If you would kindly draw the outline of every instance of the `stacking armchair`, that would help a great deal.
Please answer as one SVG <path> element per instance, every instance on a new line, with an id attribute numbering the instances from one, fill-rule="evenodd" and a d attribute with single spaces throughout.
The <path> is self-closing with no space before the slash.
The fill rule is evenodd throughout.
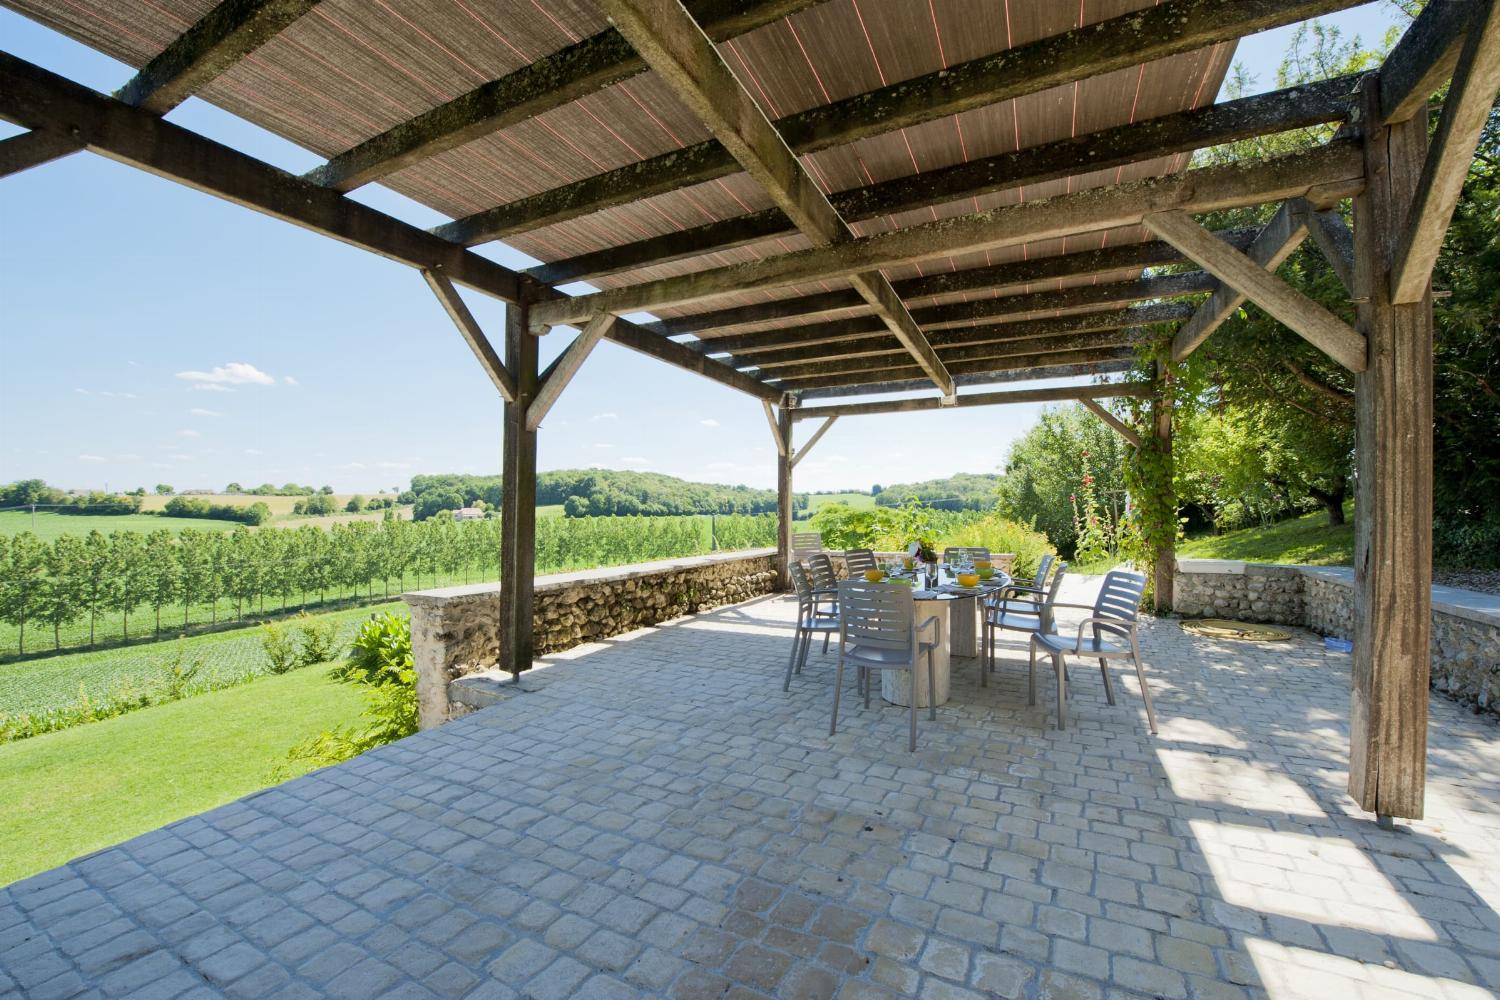
<path id="1" fill-rule="evenodd" d="M 854 578 L 858 577 L 867 570 L 878 568 L 873 551 L 869 549 L 850 549 L 845 551 L 845 561 L 849 577 Z"/>
<path id="2" fill-rule="evenodd" d="M 967 561 L 971 563 L 977 560 L 989 561 L 991 557 L 989 549 L 985 547 L 969 546 L 952 546 L 944 549 L 943 554 L 943 562 L 949 565 L 956 565 Z"/>
<path id="3" fill-rule="evenodd" d="M 1106 576 L 1093 606 L 1049 602 L 1048 609 L 1075 608 L 1092 612 L 1077 627 L 1076 632 L 1060 633 L 1049 614 L 1050 627 L 1032 634 L 1030 645 L 1029 703 L 1036 704 L 1036 659 L 1039 651 L 1052 658 L 1056 678 L 1058 729 L 1066 729 L 1066 703 L 1068 692 L 1067 654 L 1098 659 L 1108 704 L 1115 705 L 1115 699 L 1107 662 L 1111 658 L 1128 658 L 1134 663 L 1143 696 L 1150 732 L 1157 733 L 1154 711 L 1137 640 L 1139 606 L 1145 587 L 1145 576 L 1115 569 Z"/>
<path id="4" fill-rule="evenodd" d="M 934 653 L 942 641 L 940 617 L 934 615 L 918 625 L 915 621 L 915 603 L 911 588 L 897 584 L 873 584 L 860 579 L 842 581 L 839 586 L 839 655 L 835 674 L 830 736 L 836 732 L 845 663 L 856 665 L 858 686 L 868 709 L 871 699 L 872 676 L 887 670 L 909 671 L 911 681 L 909 751 L 915 751 L 918 703 L 917 673 L 920 661 L 925 657 L 928 675 L 929 719 L 935 720 L 936 684 Z"/>
<path id="5" fill-rule="evenodd" d="M 1025 594 L 1005 594 L 983 609 L 982 661 L 981 684 L 987 684 L 987 676 L 995 668 L 996 632 L 1012 631 L 1029 635 L 1053 632 L 1053 609 L 1068 564 L 1059 563 L 1045 594 L 1033 594 L 1028 587 Z"/>
<path id="6" fill-rule="evenodd" d="M 838 591 L 838 579 L 831 558 L 825 553 L 820 551 L 807 556 L 807 574 L 818 609 L 817 613 L 836 617 L 838 613 L 837 595 Z M 823 651 L 828 651 L 829 635 L 825 633 Z"/>
<path id="7" fill-rule="evenodd" d="M 803 560 L 812 554 L 822 552 L 823 548 L 822 536 L 820 532 L 799 532 L 792 535 L 792 555 L 794 559 Z"/>
<path id="8" fill-rule="evenodd" d="M 805 663 L 814 634 L 821 633 L 825 638 L 825 652 L 827 638 L 839 628 L 837 615 L 823 610 L 806 572 L 799 563 L 793 562 L 788 567 L 797 597 L 798 605 L 794 643 L 788 662 L 783 687 L 784 691 L 788 690 L 793 672 L 800 674 Z"/>

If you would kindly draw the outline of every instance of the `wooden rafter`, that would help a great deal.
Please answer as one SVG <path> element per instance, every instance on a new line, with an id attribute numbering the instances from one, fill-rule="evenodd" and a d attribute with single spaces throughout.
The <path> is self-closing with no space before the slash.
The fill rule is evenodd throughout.
<path id="1" fill-rule="evenodd" d="M 1132 428 L 1117 417 L 1105 407 L 1098 402 L 1096 397 L 1080 397 L 1079 402 L 1126 441 L 1139 450 L 1144 445 L 1141 436 Z"/>
<path id="2" fill-rule="evenodd" d="M 905 228 L 835 244 L 538 305 L 533 321 L 553 325 L 581 320 L 599 310 L 620 313 L 694 303 L 734 293 L 838 277 L 972 250 L 993 249 L 1084 232 L 1139 224 L 1146 215 L 1173 209 L 1199 213 L 1312 195 L 1314 203 L 1331 203 L 1362 189 L 1364 173 L 1358 147 L 1346 141 L 1248 164 L 1235 163 L 1075 193 Z"/>
<path id="3" fill-rule="evenodd" d="M 818 246 L 852 240 L 853 233 L 762 110 L 737 79 L 713 43 L 677 0 L 600 0 L 616 26 L 660 77 L 744 168 L 802 233 Z M 850 282 L 942 391 L 952 393 L 952 381 L 930 344 L 884 276 L 877 270 L 852 273 Z"/>
<path id="4" fill-rule="evenodd" d="M 1133 359 L 1108 362 L 1049 365 L 1029 371 L 994 371 L 986 373 L 963 373 L 955 375 L 955 385 L 962 388 L 1041 379 L 1091 377 L 1129 372 L 1134 366 Z M 898 378 L 800 389 L 797 394 L 801 400 L 832 399 L 930 389 L 930 382 L 924 379 L 902 379 Z"/>
<path id="5" fill-rule="evenodd" d="M 328 163 L 307 175 L 314 181 L 345 192 L 380 179 L 417 162 L 553 110 L 645 71 L 647 66 L 619 33 L 611 28 L 544 57 L 409 119 L 331 158 Z M 723 41 L 779 20 L 820 0 L 689 0 L 694 14 L 716 41 Z"/>
<path id="6" fill-rule="evenodd" d="M 1094 385 L 1014 390 L 986 393 L 961 394 L 950 404 L 937 397 L 891 400 L 865 403 L 829 405 L 801 408 L 792 412 L 794 420 L 891 413 L 1042 402 L 1079 401 L 1087 405 L 1097 399 L 1127 396 L 1142 397 L 1150 393 L 1149 386 L 1131 382 L 1118 382 Z"/>
<path id="7" fill-rule="evenodd" d="M 1034 257 L 990 266 L 943 272 L 893 282 L 893 287 L 904 300 L 972 291 L 1024 290 L 1025 285 L 1057 279 L 1087 278 L 1129 269 L 1181 263 L 1187 260 L 1176 248 L 1163 241 L 1152 240 L 1060 255 Z M 696 334 L 724 327 L 784 319 L 806 319 L 825 313 L 865 308 L 862 298 L 851 290 L 838 290 L 735 307 L 695 313 L 643 325 L 648 329 L 665 335 Z M 1247 249 L 1260 230 L 1254 227 L 1220 231 L 1218 237 L 1237 249 Z"/>
<path id="8" fill-rule="evenodd" d="M 1398 305 L 1419 302 L 1429 289 L 1430 278 L 1481 134 L 1500 87 L 1500 5 L 1488 3 L 1480 16 L 1471 22 L 1444 107 L 1395 255 L 1391 275 L 1392 302 Z"/>
<path id="9" fill-rule="evenodd" d="M 1174 244 L 1225 283 L 1238 290 L 1266 312 L 1352 372 L 1363 371 L 1367 363 L 1365 338 L 1315 301 L 1290 286 L 1247 256 L 1227 248 L 1188 215 L 1178 210 L 1146 216 L 1144 223 L 1152 232 Z"/>
<path id="10" fill-rule="evenodd" d="M 421 274 L 488 375 L 505 402 L 513 402 L 516 397 L 516 382 L 454 286 L 445 276 L 429 269 L 422 269 Z"/>
<path id="11" fill-rule="evenodd" d="M 1298 248 L 1307 236 L 1308 224 L 1304 201 L 1295 198 L 1283 204 L 1245 252 L 1247 258 L 1268 271 L 1274 271 Z M 1242 305 L 1246 297 L 1236 287 L 1221 282 L 1220 286 L 1198 309 L 1194 316 L 1179 329 L 1172 343 L 1172 360 L 1180 362 L 1190 355 Z"/>
<path id="12" fill-rule="evenodd" d="M 223 0 L 143 67 L 116 95 L 122 102 L 163 116 L 315 7 L 320 0 Z M 65 132 L 43 128 L 27 137 L 14 137 L 12 146 L 0 154 L 0 177 L 82 150 L 83 144 Z"/>
<path id="13" fill-rule="evenodd" d="M 1361 0 L 1166 0 L 1160 5 L 1075 29 L 792 115 L 774 123 L 790 148 L 801 155 L 915 125 L 1182 53 L 1357 5 Z M 739 169 L 735 158 L 717 142 L 707 141 L 477 213 L 436 229 L 445 237 L 469 246 L 526 231 L 734 173 Z"/>
<path id="14" fill-rule="evenodd" d="M 1080 172 L 1112 168 L 1246 138 L 1341 120 L 1347 116 L 1359 78 L 1348 76 L 1186 111 L 831 194 L 830 201 L 845 220 L 856 221 L 1068 177 Z M 527 270 L 526 274 L 544 282 L 567 282 L 731 248 L 792 231 L 792 224 L 781 210 L 772 208 L 558 261 Z"/>
<path id="15" fill-rule="evenodd" d="M 558 358 L 556 363 L 548 370 L 526 412 L 526 426 L 531 432 L 539 428 L 546 415 L 557 401 L 568 384 L 600 341 L 605 337 L 618 320 L 609 313 L 592 318 Z"/>
<path id="16" fill-rule="evenodd" d="M 1097 364 L 1134 359 L 1134 347 L 1107 347 L 1093 349 L 1017 355 L 956 361 L 947 364 L 957 383 L 957 375 L 984 374 L 1007 371 L 1018 372 L 1059 366 Z M 773 381 L 785 391 L 802 391 L 807 389 L 895 380 L 908 380 L 922 376 L 922 369 L 912 365 L 893 365 L 889 367 L 844 373 L 790 376 L 777 375 Z M 1045 375 L 1030 375 L 1035 378 L 1050 377 Z"/>
<path id="17" fill-rule="evenodd" d="M 1387 57 L 1379 72 L 1381 121 L 1388 124 L 1404 122 L 1426 107 L 1430 98 L 1453 75 L 1466 34 L 1486 0 L 1439 0 L 1427 4 Z"/>

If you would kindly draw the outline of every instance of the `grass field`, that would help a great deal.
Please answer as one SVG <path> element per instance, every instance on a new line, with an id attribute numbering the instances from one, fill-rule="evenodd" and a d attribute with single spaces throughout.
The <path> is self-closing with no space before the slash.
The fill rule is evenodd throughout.
<path id="1" fill-rule="evenodd" d="M 311 667 L 95 723 L 0 746 L 0 884 L 5 884 L 174 821 L 225 803 L 268 785 L 270 769 L 285 762 L 288 748 L 314 734 L 357 719 L 363 706 L 360 687 L 331 680 L 325 667 Z"/>
<path id="2" fill-rule="evenodd" d="M 158 682 L 167 664 L 174 658 L 180 646 L 186 659 L 203 658 L 204 666 L 197 679 L 205 683 L 224 681 L 251 673 L 264 673 L 267 667 L 259 628 L 244 628 L 116 649 L 62 654 L 0 665 L 0 716 L 42 712 L 74 706 L 81 702 L 81 690 L 97 705 L 114 693 L 130 688 L 138 690 Z M 310 617 L 338 624 L 340 644 L 349 642 L 360 623 L 376 612 L 395 611 L 406 614 L 406 606 L 398 601 L 337 611 Z"/>
<path id="3" fill-rule="evenodd" d="M 1263 527 L 1254 527 L 1213 535 L 1191 538 L 1177 548 L 1178 557 L 1240 560 L 1258 562 L 1340 566 L 1353 565 L 1353 513 L 1351 504 L 1346 506 L 1346 525 L 1329 527 L 1326 513 L 1319 511 Z"/>
<path id="4" fill-rule="evenodd" d="M 0 534 L 13 535 L 30 531 L 45 543 L 65 535 L 85 535 L 94 530 L 106 534 L 127 529 L 144 533 L 164 529 L 179 531 L 187 529 L 230 531 L 239 526 L 236 522 L 221 520 L 174 518 L 142 514 L 112 515 L 78 515 L 37 512 L 34 519 L 29 511 L 2 511 L 0 515 Z"/>
<path id="5" fill-rule="evenodd" d="M 875 507 L 875 497 L 866 493 L 840 493 L 838 494 L 815 494 L 809 496 L 809 503 L 806 513 L 808 517 L 817 511 L 820 507 L 831 504 L 841 503 L 855 509 L 866 509 Z"/>

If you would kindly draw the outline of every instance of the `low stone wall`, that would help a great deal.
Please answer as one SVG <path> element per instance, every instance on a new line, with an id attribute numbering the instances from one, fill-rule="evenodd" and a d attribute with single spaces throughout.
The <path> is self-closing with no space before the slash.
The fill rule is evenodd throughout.
<path id="1" fill-rule="evenodd" d="M 776 584 L 776 553 L 771 548 L 536 577 L 534 595 L 533 624 L 536 653 L 540 656 L 698 611 L 741 601 L 774 591 Z M 413 592 L 402 596 L 411 608 L 413 650 L 421 728 L 433 728 L 454 715 L 448 686 L 458 678 L 497 667 L 499 647 L 499 583 L 490 583 Z"/>
<path id="2" fill-rule="evenodd" d="M 1256 564 L 1236 561 L 1179 559 L 1174 594 L 1176 611 L 1189 617 L 1206 616 L 1301 626 L 1323 635 L 1350 638 L 1353 628 L 1353 570 L 1346 568 Z M 1500 715 L 1500 596 L 1434 585 L 1431 630 L 1431 686 L 1439 692 L 1491 714 Z"/>

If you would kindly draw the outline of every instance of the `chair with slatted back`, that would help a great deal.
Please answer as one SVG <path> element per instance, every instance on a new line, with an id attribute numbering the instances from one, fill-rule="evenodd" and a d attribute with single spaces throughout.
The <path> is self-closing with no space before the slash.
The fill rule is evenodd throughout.
<path id="1" fill-rule="evenodd" d="M 792 535 L 792 556 L 794 560 L 802 561 L 812 554 L 824 551 L 821 532 L 797 532 Z"/>
<path id="2" fill-rule="evenodd" d="M 850 549 L 845 552 L 845 562 L 849 578 L 859 577 L 867 570 L 879 568 L 873 551 L 869 549 Z"/>
<path id="3" fill-rule="evenodd" d="M 966 563 L 971 564 L 979 560 L 989 561 L 991 557 L 988 547 L 972 546 L 951 546 L 944 549 L 943 554 L 943 562 L 951 567 Z"/>
<path id="4" fill-rule="evenodd" d="M 1058 729 L 1065 729 L 1068 684 L 1065 658 L 1068 654 L 1098 659 L 1109 705 L 1116 704 L 1107 662 L 1111 658 L 1129 658 L 1134 663 L 1141 689 L 1151 733 L 1157 732 L 1153 706 L 1140 654 L 1137 636 L 1137 619 L 1146 581 L 1143 575 L 1115 569 L 1106 575 L 1095 603 L 1091 606 L 1053 602 L 1048 606 L 1054 611 L 1059 608 L 1073 608 L 1090 611 L 1091 615 L 1078 625 L 1076 635 L 1065 636 L 1057 632 L 1054 620 L 1052 629 L 1035 633 L 1030 640 L 1029 704 L 1036 704 L 1036 657 L 1039 649 L 1052 658 L 1057 682 Z"/>
<path id="5" fill-rule="evenodd" d="M 911 684 L 909 704 L 910 722 L 909 751 L 915 751 L 918 701 L 917 669 L 922 656 L 927 657 L 929 720 L 935 720 L 936 681 L 933 654 L 942 640 L 940 619 L 934 615 L 919 624 L 915 623 L 915 604 L 911 588 L 898 584 L 879 584 L 853 579 L 839 583 L 839 655 L 835 675 L 830 735 L 835 734 L 845 663 L 853 663 L 857 669 L 858 686 L 868 709 L 871 699 L 872 675 L 887 670 L 909 670 Z M 921 637 L 931 628 L 931 640 Z"/>
<path id="6" fill-rule="evenodd" d="M 986 668 L 981 671 L 982 684 L 987 684 L 987 676 L 995 667 L 996 632 L 1013 631 L 1030 635 L 1053 631 L 1053 609 L 1067 568 L 1067 563 L 1059 563 L 1047 592 L 1038 596 L 1018 596 L 1005 594 L 984 608 L 981 656 Z"/>
<path id="7" fill-rule="evenodd" d="M 822 610 L 807 574 L 801 564 L 792 561 L 788 567 L 798 601 L 798 607 L 794 643 L 788 662 L 783 687 L 784 692 L 788 690 L 793 671 L 800 674 L 805 663 L 814 633 L 822 633 L 825 638 L 825 653 L 827 637 L 839 629 L 837 615 Z"/>

